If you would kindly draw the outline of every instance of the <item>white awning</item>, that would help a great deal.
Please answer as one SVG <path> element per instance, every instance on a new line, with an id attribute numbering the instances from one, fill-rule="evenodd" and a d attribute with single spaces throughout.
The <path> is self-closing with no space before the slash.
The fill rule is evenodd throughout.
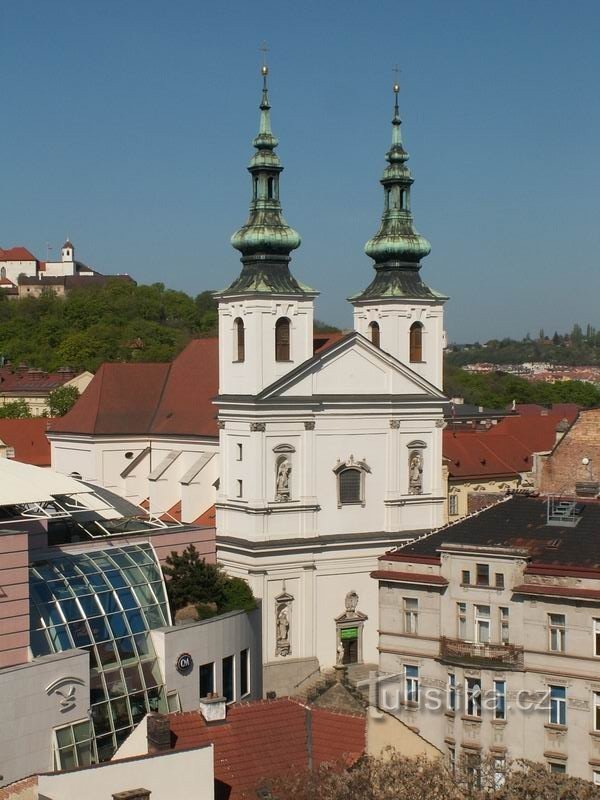
<path id="1" fill-rule="evenodd" d="M 52 501 L 56 495 L 68 495 L 89 493 L 89 488 L 75 479 L 61 474 L 50 469 L 38 467 L 5 458 L 0 458 L 0 506 L 46 502 Z"/>

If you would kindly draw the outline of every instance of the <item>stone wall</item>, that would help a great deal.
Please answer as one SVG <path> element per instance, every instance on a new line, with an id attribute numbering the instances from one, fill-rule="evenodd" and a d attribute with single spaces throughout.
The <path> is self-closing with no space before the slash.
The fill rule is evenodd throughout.
<path id="1" fill-rule="evenodd" d="M 543 493 L 562 494 L 576 494 L 577 484 L 600 482 L 600 409 L 588 409 L 580 412 L 578 417 L 572 426 L 547 457 L 542 460 L 540 465 L 539 488 Z M 582 459 L 589 459 L 589 464 L 583 465 Z"/>

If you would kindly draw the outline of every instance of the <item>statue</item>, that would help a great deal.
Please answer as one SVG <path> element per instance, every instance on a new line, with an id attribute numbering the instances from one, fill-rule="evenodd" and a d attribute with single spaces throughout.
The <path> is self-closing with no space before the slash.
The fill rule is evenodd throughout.
<path id="1" fill-rule="evenodd" d="M 342 641 L 341 642 L 341 638 L 338 643 L 337 650 L 336 664 L 340 666 L 343 665 L 344 657 L 344 649 Z"/>
<path id="2" fill-rule="evenodd" d="M 288 608 L 288 603 L 280 603 L 276 613 L 276 655 L 288 656 L 291 652 L 290 633 L 290 622 Z"/>
<path id="3" fill-rule="evenodd" d="M 410 454 L 409 461 L 409 494 L 422 494 L 422 489 L 423 456 L 419 451 L 414 451 Z"/>
<path id="4" fill-rule="evenodd" d="M 285 458 L 278 464 L 276 478 L 276 498 L 280 501 L 289 499 L 290 495 L 289 481 L 292 468 L 290 461 L 286 458 Z"/>
<path id="5" fill-rule="evenodd" d="M 355 591 L 351 591 L 346 594 L 345 600 L 345 608 L 348 615 L 355 614 L 358 602 L 358 595 Z"/>

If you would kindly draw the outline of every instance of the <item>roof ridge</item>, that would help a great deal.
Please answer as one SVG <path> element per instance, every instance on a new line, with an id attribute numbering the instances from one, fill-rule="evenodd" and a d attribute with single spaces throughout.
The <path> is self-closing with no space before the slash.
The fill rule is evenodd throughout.
<path id="1" fill-rule="evenodd" d="M 173 365 L 180 354 L 177 355 L 172 361 L 168 363 L 168 368 L 165 373 L 162 386 L 152 415 L 148 425 L 148 435 L 152 435 L 154 432 L 154 427 L 155 421 L 161 407 L 162 402 L 169 379 Z"/>
<path id="2" fill-rule="evenodd" d="M 105 361 L 100 366 L 99 371 L 95 374 L 100 376 L 100 386 L 98 392 L 99 401 L 96 406 L 92 429 L 93 434 L 97 433 L 96 432 L 97 426 L 100 409 L 102 405 L 102 397 L 104 385 Z"/>

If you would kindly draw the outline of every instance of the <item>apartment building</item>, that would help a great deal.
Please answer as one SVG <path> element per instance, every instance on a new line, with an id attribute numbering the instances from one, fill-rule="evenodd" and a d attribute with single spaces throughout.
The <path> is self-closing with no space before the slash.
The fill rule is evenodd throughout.
<path id="1" fill-rule="evenodd" d="M 451 763 L 468 753 L 476 766 L 482 755 L 493 755 L 500 780 L 506 759 L 526 758 L 547 764 L 550 770 L 600 782 L 600 522 L 600 504 L 533 496 L 513 495 L 486 510 L 437 531 L 381 557 L 378 571 L 371 574 L 379 583 L 380 666 L 379 703 L 443 751 Z"/>

